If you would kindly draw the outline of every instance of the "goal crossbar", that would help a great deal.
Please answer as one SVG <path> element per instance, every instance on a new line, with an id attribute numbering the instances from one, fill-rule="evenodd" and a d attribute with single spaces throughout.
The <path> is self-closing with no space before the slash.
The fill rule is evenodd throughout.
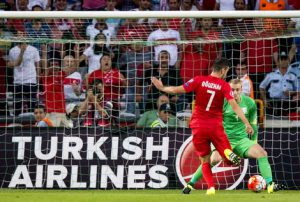
<path id="1" fill-rule="evenodd" d="M 0 17 L 3 18 L 66 18 L 242 18 L 285 18 L 300 17 L 300 11 L 233 11 L 171 11 L 91 11 L 60 11 L 56 12 L 52 11 L 34 11 L 36 12 L 28 11 L 0 11 Z"/>

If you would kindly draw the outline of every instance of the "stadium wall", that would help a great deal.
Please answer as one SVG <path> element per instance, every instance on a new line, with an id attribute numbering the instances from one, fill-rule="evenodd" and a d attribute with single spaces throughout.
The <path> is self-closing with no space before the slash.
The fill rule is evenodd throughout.
<path id="1" fill-rule="evenodd" d="M 45 129 L 35 128 L 2 128 L 0 132 L 0 184 L 2 188 L 42 188 L 89 189 L 130 189 L 159 188 L 182 188 L 185 181 L 189 179 L 199 164 L 191 142 L 191 133 L 190 129 L 146 130 L 118 130 L 114 131 L 89 128 L 67 130 L 63 128 L 49 128 Z M 260 131 L 259 142 L 266 148 L 273 171 L 273 175 L 276 181 L 287 184 L 290 189 L 300 189 L 300 136 L 296 128 L 287 128 L 285 129 L 264 129 Z M 258 168 L 255 160 L 243 160 L 240 168 L 221 163 L 213 168 L 214 176 L 221 189 L 241 189 L 246 188 L 246 183 L 250 176 L 258 173 Z M 206 184 L 201 181 L 195 187 L 199 188 L 206 188 Z"/>

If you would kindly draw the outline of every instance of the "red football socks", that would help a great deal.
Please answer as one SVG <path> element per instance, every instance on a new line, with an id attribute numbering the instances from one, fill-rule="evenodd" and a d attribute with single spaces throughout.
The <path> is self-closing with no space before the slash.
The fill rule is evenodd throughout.
<path id="1" fill-rule="evenodd" d="M 203 163 L 202 168 L 203 176 L 205 180 L 208 185 L 208 188 L 214 187 L 213 177 L 210 164 L 208 163 Z"/>

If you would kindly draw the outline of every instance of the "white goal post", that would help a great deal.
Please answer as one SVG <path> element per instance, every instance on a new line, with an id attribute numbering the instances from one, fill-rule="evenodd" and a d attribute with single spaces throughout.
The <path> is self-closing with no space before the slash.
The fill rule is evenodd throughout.
<path id="1" fill-rule="evenodd" d="M 0 11 L 1 18 L 242 18 L 240 17 L 247 18 L 291 18 L 300 17 L 300 11 L 96 11 L 92 12 L 88 11 L 35 11 Z"/>

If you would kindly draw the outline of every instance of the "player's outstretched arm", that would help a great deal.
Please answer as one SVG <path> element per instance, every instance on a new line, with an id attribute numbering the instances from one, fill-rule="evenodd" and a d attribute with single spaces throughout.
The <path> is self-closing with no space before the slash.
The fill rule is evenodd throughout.
<path id="1" fill-rule="evenodd" d="M 243 122 L 244 123 L 246 127 L 246 131 L 247 133 L 252 135 L 254 132 L 254 131 L 249 122 L 245 116 L 243 112 L 239 106 L 234 99 L 229 100 L 228 102 L 231 106 L 233 110 Z"/>
<path id="2" fill-rule="evenodd" d="M 186 92 L 183 86 L 182 85 L 180 86 L 164 86 L 161 81 L 154 77 L 152 77 L 151 80 L 155 87 L 159 90 L 165 92 L 169 94 L 182 94 Z"/>

